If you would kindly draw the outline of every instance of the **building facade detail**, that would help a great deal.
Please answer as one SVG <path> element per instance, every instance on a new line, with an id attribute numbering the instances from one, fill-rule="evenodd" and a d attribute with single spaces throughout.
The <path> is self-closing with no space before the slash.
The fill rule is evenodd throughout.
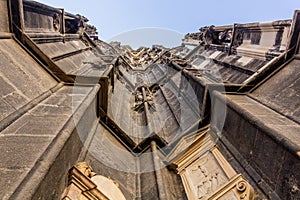
<path id="1" fill-rule="evenodd" d="M 161 199 L 166 200 L 181 199 L 202 200 L 207 199 L 262 200 L 300 199 L 300 113 L 299 102 L 300 80 L 299 67 L 300 10 L 295 10 L 293 19 L 264 22 L 201 27 L 198 32 L 187 34 L 177 48 L 168 48 L 158 45 L 134 49 L 117 41 L 108 43 L 99 39 L 96 27 L 89 24 L 86 17 L 30 0 L 0 0 L 0 183 L 0 197 L 5 200 L 12 199 L 62 199 L 66 200 L 85 199 Z"/>

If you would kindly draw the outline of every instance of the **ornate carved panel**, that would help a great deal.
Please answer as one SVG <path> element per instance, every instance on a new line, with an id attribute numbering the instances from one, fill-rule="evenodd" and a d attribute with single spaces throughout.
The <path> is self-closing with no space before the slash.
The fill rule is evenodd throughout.
<path id="1" fill-rule="evenodd" d="M 183 154 L 175 159 L 173 163 L 181 177 L 188 199 L 193 200 L 219 199 L 228 200 L 253 199 L 253 190 L 251 186 L 243 177 L 241 174 L 237 174 L 218 149 L 218 148 L 212 145 L 213 144 L 212 137 L 209 136 L 210 132 L 205 136 L 200 138 L 193 146 L 198 148 L 191 148 Z"/>
<path id="2" fill-rule="evenodd" d="M 197 160 L 187 168 L 182 174 L 182 178 L 186 180 L 190 185 L 184 187 L 188 187 L 192 194 L 187 195 L 192 199 L 194 198 L 197 199 L 206 199 L 229 180 L 224 172 L 211 152 L 209 152 Z"/>

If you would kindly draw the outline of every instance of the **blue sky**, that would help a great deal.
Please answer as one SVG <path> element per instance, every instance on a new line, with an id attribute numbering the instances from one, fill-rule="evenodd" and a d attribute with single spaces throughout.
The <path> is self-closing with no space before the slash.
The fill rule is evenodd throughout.
<path id="1" fill-rule="evenodd" d="M 185 33 L 198 31 L 199 27 L 209 25 L 226 25 L 236 23 L 271 21 L 282 19 L 292 19 L 294 10 L 300 9 L 300 0 L 206 0 L 152 0 L 148 1 L 138 0 L 50 0 L 40 0 L 38 1 L 50 5 L 54 7 L 63 8 L 68 12 L 75 14 L 80 14 L 86 16 L 90 21 L 89 23 L 95 25 L 98 29 L 101 40 L 107 40 L 114 38 L 128 39 L 128 31 L 134 30 L 132 36 L 129 41 L 136 40 L 142 36 L 141 43 L 146 39 L 151 39 L 150 35 L 156 30 L 148 28 L 155 28 L 164 35 L 169 31 L 173 30 L 172 37 L 176 38 Z M 150 33 L 145 34 L 139 30 L 147 27 Z M 115 37 L 121 34 L 124 36 Z M 167 39 L 163 36 L 162 40 Z"/>

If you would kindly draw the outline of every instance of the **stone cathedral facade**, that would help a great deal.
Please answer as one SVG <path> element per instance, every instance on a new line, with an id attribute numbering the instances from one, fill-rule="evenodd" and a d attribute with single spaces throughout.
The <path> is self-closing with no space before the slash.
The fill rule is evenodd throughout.
<path id="1" fill-rule="evenodd" d="M 96 28 L 88 24 L 88 19 L 83 16 L 69 13 L 62 9 L 27 0 L 0 0 L 0 183 L 0 199 L 108 199 L 112 200 L 133 199 L 149 199 L 229 200 L 280 199 L 295 200 L 300 198 L 300 55 L 299 51 L 300 11 L 295 11 L 293 19 L 268 22 L 201 27 L 197 33 L 188 33 L 182 40 L 182 45 L 170 49 L 157 44 L 136 49 L 113 42 L 108 44 L 99 38 Z"/>

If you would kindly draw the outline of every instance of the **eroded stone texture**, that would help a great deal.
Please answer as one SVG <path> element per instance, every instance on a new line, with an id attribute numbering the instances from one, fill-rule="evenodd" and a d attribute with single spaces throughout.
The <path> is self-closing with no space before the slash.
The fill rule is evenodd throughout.
<path id="1" fill-rule="evenodd" d="M 0 14 L 1 12 L 0 19 L 0 32 L 9 32 L 9 28 L 8 11 L 7 1 L 5 0 L 1 0 L 0 3 Z"/>

